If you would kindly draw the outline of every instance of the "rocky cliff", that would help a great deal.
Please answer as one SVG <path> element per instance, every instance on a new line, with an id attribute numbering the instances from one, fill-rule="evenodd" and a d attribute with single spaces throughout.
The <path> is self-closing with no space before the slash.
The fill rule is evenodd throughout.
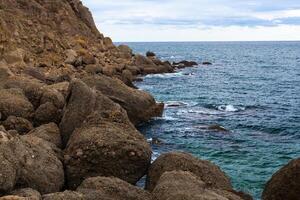
<path id="1" fill-rule="evenodd" d="M 233 190 L 230 180 L 222 170 L 209 161 L 200 160 L 186 153 L 172 153 L 163 155 L 151 165 L 151 148 L 144 137 L 134 126 L 163 114 L 164 104 L 156 102 L 151 95 L 143 91 L 136 89 L 132 81 L 136 76 L 152 73 L 173 72 L 175 68 L 189 67 L 197 63 L 184 62 L 173 65 L 157 59 L 153 53 L 148 53 L 148 56 L 134 55 L 131 49 L 124 45 L 116 47 L 109 38 L 104 37 L 97 29 L 90 12 L 79 0 L 0 0 L 0 199 L 68 199 L 85 199 L 89 200 L 104 199 L 125 200 L 147 199 L 151 200 L 176 199 L 239 200 L 252 198 L 244 194 Z M 133 186 L 147 173 L 146 190 Z"/>

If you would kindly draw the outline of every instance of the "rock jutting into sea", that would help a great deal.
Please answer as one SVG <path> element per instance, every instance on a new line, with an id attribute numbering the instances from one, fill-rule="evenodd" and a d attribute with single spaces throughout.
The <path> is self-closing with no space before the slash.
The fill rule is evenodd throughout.
<path id="1" fill-rule="evenodd" d="M 173 73 L 176 69 L 198 65 L 198 63 L 191 61 L 183 61 L 176 63 L 161 60 L 152 52 L 148 52 L 146 56 L 136 54 L 126 45 L 115 46 L 110 38 L 103 36 L 96 27 L 90 11 L 78 0 L 53 0 L 49 1 L 37 0 L 9 0 L 0 2 L 0 200 L 24 199 L 45 200 L 65 199 L 70 200 L 94 200 L 98 199 L 131 200 L 198 199 L 217 200 L 245 200 L 252 199 L 249 195 L 234 190 L 228 176 L 217 166 L 210 162 L 196 158 L 187 153 L 175 152 L 162 155 L 151 165 L 152 150 L 144 136 L 135 127 L 153 118 L 163 116 L 164 103 L 159 103 L 148 93 L 137 89 L 132 82 L 144 74 Z M 275 175 L 267 185 L 263 196 L 265 200 L 278 199 L 274 194 L 280 197 L 287 196 L 294 200 L 299 193 L 297 160 L 293 162 Z M 134 185 L 145 175 L 147 176 L 146 189 L 139 188 Z M 289 184 L 284 174 L 296 177 Z"/>

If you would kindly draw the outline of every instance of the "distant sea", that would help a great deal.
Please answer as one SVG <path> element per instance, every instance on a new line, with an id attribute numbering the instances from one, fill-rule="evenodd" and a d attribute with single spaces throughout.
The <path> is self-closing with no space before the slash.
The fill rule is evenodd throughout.
<path id="1" fill-rule="evenodd" d="M 155 119 L 141 126 L 140 130 L 148 139 L 157 138 L 163 141 L 163 145 L 153 145 L 154 159 L 162 153 L 177 150 L 187 151 L 199 158 L 209 160 L 218 165 L 229 175 L 235 188 L 249 193 L 259 200 L 264 186 L 276 171 L 292 159 L 300 157 L 300 42 L 191 42 L 187 43 L 182 42 L 178 43 L 127 43 L 135 52 L 144 54 L 149 50 L 155 52 L 159 58 L 170 61 L 191 60 L 199 62 L 209 61 L 214 64 L 210 66 L 200 66 L 184 69 L 172 74 L 147 75 L 142 83 L 137 83 L 138 87 L 153 94 L 158 101 L 166 102 L 166 109 L 163 117 Z M 228 130 L 227 132 L 208 129 L 212 125 L 219 125 Z"/>

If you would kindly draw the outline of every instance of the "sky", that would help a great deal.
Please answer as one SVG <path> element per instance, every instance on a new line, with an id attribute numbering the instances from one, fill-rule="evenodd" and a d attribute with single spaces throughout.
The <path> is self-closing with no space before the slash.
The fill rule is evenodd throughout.
<path id="1" fill-rule="evenodd" d="M 116 42 L 163 41 L 271 41 L 300 40 L 300 0 L 82 0 L 84 5 L 89 7 L 94 17 L 95 22 L 98 28 L 105 36 L 109 36 Z"/>

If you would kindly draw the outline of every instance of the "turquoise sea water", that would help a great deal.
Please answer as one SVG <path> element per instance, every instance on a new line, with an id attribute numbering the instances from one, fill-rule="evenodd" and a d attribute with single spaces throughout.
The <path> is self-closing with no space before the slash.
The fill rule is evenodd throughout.
<path id="1" fill-rule="evenodd" d="M 135 52 L 144 53 L 148 50 L 154 51 L 162 60 L 178 61 L 182 60 L 207 61 L 213 62 L 212 66 L 199 66 L 182 70 L 174 74 L 154 75 L 147 76 L 143 82 L 137 84 L 138 87 L 152 93 L 158 101 L 163 101 L 167 104 L 164 116 L 141 126 L 140 130 L 148 139 L 157 138 L 163 141 L 164 145 L 153 145 L 154 157 L 164 152 L 179 150 L 187 151 L 200 158 L 209 160 L 220 166 L 230 177 L 235 188 L 252 194 L 256 199 L 260 199 L 264 184 L 269 180 L 273 173 L 292 159 L 300 157 L 300 42 L 200 42 L 198 43 L 127 43 Z M 229 132 L 220 132 L 208 129 L 207 126 L 218 124 L 229 130 Z"/>

